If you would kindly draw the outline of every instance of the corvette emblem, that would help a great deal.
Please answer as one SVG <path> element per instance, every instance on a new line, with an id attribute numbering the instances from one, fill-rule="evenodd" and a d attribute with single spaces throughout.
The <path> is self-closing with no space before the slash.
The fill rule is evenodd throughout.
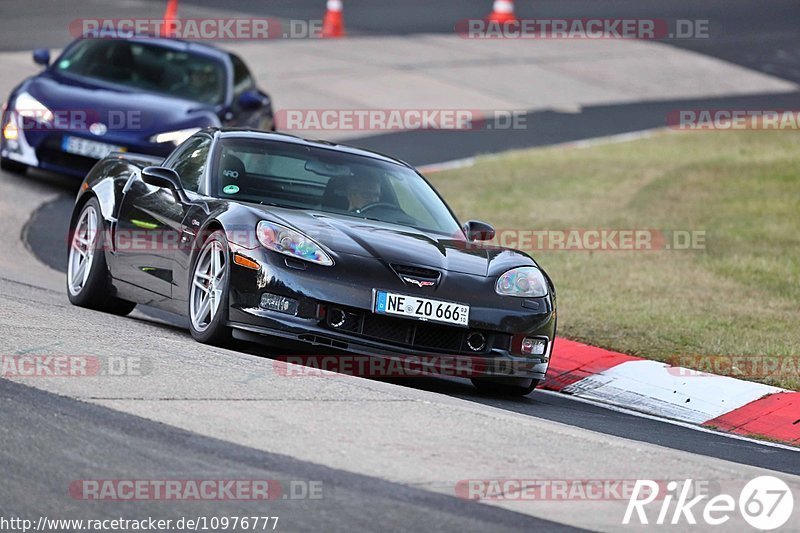
<path id="1" fill-rule="evenodd" d="M 424 281 L 405 276 L 403 276 L 402 279 L 405 282 L 413 284 L 421 288 L 424 287 L 434 286 L 436 282 L 432 281 Z"/>

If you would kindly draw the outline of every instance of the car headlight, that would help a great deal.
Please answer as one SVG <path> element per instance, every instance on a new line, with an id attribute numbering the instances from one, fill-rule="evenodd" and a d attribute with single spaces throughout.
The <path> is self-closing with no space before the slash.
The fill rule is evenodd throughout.
<path id="1" fill-rule="evenodd" d="M 262 220 L 257 226 L 257 237 L 260 243 L 267 249 L 299 259 L 326 266 L 333 266 L 333 260 L 316 242 L 301 233 L 278 224 Z"/>
<path id="2" fill-rule="evenodd" d="M 202 129 L 198 127 L 190 128 L 160 133 L 152 136 L 149 140 L 152 143 L 172 143 L 177 146 Z"/>
<path id="3" fill-rule="evenodd" d="M 39 101 L 26 92 L 23 92 L 16 96 L 14 104 L 14 108 L 20 116 L 33 119 L 42 122 L 52 122 L 54 117 L 52 111 Z"/>
<path id="4" fill-rule="evenodd" d="M 543 274 L 537 267 L 519 267 L 508 271 L 501 275 L 498 280 L 495 287 L 497 294 L 502 295 L 521 297 L 540 297 L 548 295 L 547 283 Z"/>

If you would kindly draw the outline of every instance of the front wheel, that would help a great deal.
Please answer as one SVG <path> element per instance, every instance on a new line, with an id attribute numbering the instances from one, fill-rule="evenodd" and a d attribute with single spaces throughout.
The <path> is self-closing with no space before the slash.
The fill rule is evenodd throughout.
<path id="1" fill-rule="evenodd" d="M 541 382 L 540 380 L 527 378 L 471 378 L 473 384 L 480 392 L 493 395 L 512 396 L 525 396 L 531 393 Z"/>
<path id="2" fill-rule="evenodd" d="M 70 228 L 70 233 L 67 274 L 67 291 L 70 302 L 74 305 L 125 316 L 132 311 L 136 304 L 115 297 L 107 266 L 104 249 L 104 234 L 102 227 L 100 206 L 96 198 L 91 198 L 83 207 L 74 226 Z"/>
<path id="3" fill-rule="evenodd" d="M 195 261 L 189 289 L 189 314 L 190 330 L 194 339 L 202 343 L 216 345 L 224 345 L 231 340 L 231 328 L 227 325 L 228 317 L 228 296 L 230 272 L 229 255 L 229 246 L 223 231 L 215 231 L 204 243 Z"/>

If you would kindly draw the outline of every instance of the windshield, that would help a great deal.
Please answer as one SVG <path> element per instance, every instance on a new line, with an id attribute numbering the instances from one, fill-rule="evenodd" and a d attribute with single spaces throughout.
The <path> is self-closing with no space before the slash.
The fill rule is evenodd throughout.
<path id="1" fill-rule="evenodd" d="M 404 166 L 367 157 L 318 148 L 264 140 L 227 138 L 222 140 L 214 169 L 218 197 L 290 208 L 308 209 L 385 222 L 453 236 L 460 232 L 459 225 L 447 207 L 428 183 L 412 170 Z"/>
<path id="2" fill-rule="evenodd" d="M 222 63 L 199 54 L 176 50 L 142 42 L 108 39 L 87 39 L 78 43 L 64 54 L 53 68 L 57 71 L 97 79 L 129 87 L 213 105 L 219 104 L 224 100 L 226 83 L 225 69 Z"/>

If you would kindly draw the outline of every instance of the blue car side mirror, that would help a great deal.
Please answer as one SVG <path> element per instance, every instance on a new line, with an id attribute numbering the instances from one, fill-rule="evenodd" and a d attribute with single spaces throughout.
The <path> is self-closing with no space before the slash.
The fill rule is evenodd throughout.
<path id="1" fill-rule="evenodd" d="M 239 106 L 243 109 L 248 110 L 252 110 L 260 108 L 264 105 L 264 99 L 258 92 L 252 91 L 246 91 L 239 96 L 237 101 Z"/>
<path id="2" fill-rule="evenodd" d="M 50 53 L 48 49 L 41 48 L 34 50 L 33 55 L 33 59 L 36 64 L 42 65 L 46 67 L 50 65 Z"/>

